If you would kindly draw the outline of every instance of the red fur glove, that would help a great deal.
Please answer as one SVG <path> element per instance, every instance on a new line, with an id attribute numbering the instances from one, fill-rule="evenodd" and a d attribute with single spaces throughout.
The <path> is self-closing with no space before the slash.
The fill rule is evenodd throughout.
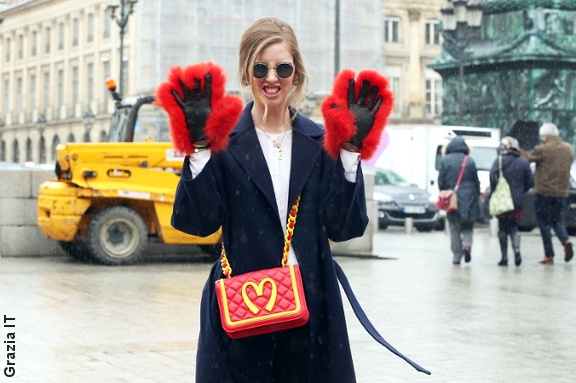
<path id="1" fill-rule="evenodd" d="M 204 62 L 182 68 L 178 66 L 171 67 L 168 74 L 167 81 L 159 85 L 156 92 L 156 100 L 155 104 L 165 109 L 169 117 L 171 137 L 175 148 L 180 152 L 190 154 L 194 152 L 194 143 L 192 137 L 192 129 L 200 130 L 209 141 L 210 149 L 215 152 L 225 149 L 228 143 L 228 137 L 238 120 L 243 108 L 243 103 L 240 97 L 231 95 L 225 95 L 225 89 L 226 75 L 221 67 L 211 62 Z M 208 111 L 204 126 L 189 126 L 184 112 L 176 97 L 180 100 L 186 100 L 186 95 L 183 89 L 183 85 L 188 88 L 188 93 L 198 97 L 209 96 Z M 211 77 L 211 91 L 209 81 L 205 81 Z"/>
<path id="2" fill-rule="evenodd" d="M 355 74 L 352 70 L 346 69 L 339 73 L 334 82 L 332 94 L 323 101 L 321 108 L 325 123 L 326 129 L 324 141 L 324 148 L 333 158 L 337 158 L 344 143 L 350 142 L 359 147 L 359 152 L 363 159 L 370 159 L 374 154 L 379 144 L 381 136 L 393 107 L 394 101 L 394 95 L 388 88 L 388 80 L 375 70 L 367 70 L 361 71 L 355 80 Z"/>

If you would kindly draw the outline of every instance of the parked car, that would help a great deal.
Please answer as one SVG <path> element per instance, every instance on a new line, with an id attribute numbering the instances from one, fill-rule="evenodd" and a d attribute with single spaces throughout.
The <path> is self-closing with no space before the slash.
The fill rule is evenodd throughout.
<path id="1" fill-rule="evenodd" d="M 563 214 L 564 223 L 569 234 L 573 236 L 576 235 L 576 162 L 574 162 L 571 167 L 570 182 L 570 190 L 566 208 Z M 528 232 L 539 226 L 538 225 L 534 206 L 535 196 L 531 189 L 525 196 L 523 212 L 523 217 L 519 224 L 519 230 Z M 534 170 L 534 164 L 531 165 L 532 169 Z"/>
<path id="2" fill-rule="evenodd" d="M 379 168 L 364 168 L 365 174 L 374 174 L 375 181 L 373 198 L 378 204 L 378 225 L 380 229 L 385 229 L 389 226 L 403 226 L 407 217 L 413 218 L 414 227 L 419 231 L 427 232 L 435 229 L 444 230 L 444 219 L 440 217 L 439 212 L 434 204 L 433 197 L 429 193 L 415 185 L 410 183 L 398 174 L 389 169 Z"/>

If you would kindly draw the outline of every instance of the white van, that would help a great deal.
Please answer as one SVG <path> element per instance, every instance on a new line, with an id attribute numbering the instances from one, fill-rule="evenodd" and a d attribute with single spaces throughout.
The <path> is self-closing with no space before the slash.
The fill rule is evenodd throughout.
<path id="1" fill-rule="evenodd" d="M 386 144 L 382 153 L 375 162 L 375 166 L 391 169 L 412 183 L 417 185 L 435 197 L 439 192 L 437 184 L 438 172 L 440 167 L 442 147 L 454 137 L 458 135 L 463 137 L 471 148 L 471 155 L 474 159 L 478 170 L 478 174 L 481 184 L 481 193 L 485 193 L 489 187 L 489 171 L 493 162 L 497 157 L 497 150 L 500 140 L 500 130 L 496 128 L 464 127 L 460 126 L 435 125 L 388 125 L 385 130 L 386 139 L 382 141 Z"/>

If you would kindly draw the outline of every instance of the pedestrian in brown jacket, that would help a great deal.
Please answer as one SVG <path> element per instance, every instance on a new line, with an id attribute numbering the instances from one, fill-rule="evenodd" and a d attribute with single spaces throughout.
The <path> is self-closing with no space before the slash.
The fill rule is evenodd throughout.
<path id="1" fill-rule="evenodd" d="M 535 186 L 533 190 L 535 194 L 535 210 L 540 230 L 544 248 L 544 258 L 538 262 L 544 264 L 554 264 L 554 254 L 551 231 L 552 228 L 564 247 L 565 261 L 569 262 L 573 256 L 573 249 L 562 218 L 562 213 L 565 208 L 570 186 L 570 170 L 574 157 L 571 145 L 561 140 L 557 126 L 552 123 L 544 123 L 539 131 L 543 143 L 534 147 L 533 150 L 527 151 L 522 150 L 521 155 L 530 161 L 536 163 L 535 178 Z"/>

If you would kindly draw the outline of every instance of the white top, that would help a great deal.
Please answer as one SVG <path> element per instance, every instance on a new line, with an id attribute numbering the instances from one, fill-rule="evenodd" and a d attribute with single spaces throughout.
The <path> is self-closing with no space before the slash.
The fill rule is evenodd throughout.
<path id="1" fill-rule="evenodd" d="M 268 134 L 259 129 L 256 129 L 258 139 L 264 155 L 272 179 L 273 187 L 282 227 L 285 235 L 288 210 L 288 197 L 291 165 L 292 149 L 292 141 L 293 131 L 290 130 L 284 133 L 276 134 Z M 344 169 L 346 179 L 351 182 L 355 182 L 357 169 L 360 159 L 360 153 L 351 152 L 341 149 L 340 154 Z M 194 179 L 200 173 L 210 158 L 210 150 L 203 150 L 190 155 L 190 168 Z M 288 264 L 298 264 L 296 255 L 292 246 L 289 251 Z M 291 206 L 294 201 L 290 201 L 290 208 Z M 274 146 L 276 142 L 279 147 Z"/>

